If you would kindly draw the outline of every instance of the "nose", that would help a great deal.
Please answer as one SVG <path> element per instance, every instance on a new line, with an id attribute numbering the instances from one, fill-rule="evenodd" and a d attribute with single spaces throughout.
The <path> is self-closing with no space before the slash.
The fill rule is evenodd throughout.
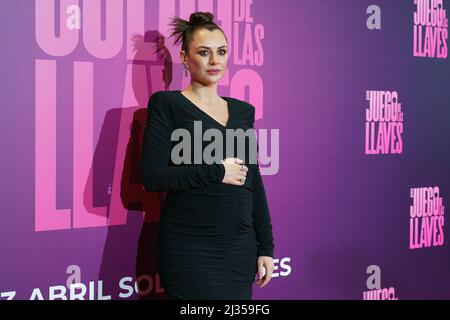
<path id="1" fill-rule="evenodd" d="M 216 64 L 217 62 L 217 58 L 215 53 L 211 53 L 210 58 L 211 56 L 210 63 L 212 64 Z"/>

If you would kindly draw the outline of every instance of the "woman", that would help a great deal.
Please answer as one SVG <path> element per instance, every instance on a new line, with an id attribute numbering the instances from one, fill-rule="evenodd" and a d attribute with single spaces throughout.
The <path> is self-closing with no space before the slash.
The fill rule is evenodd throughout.
<path id="1" fill-rule="evenodd" d="M 189 22 L 175 17 L 170 24 L 175 27 L 171 36 L 177 36 L 175 43 L 182 41 L 180 56 L 185 67 L 185 72 L 189 71 L 191 76 L 190 85 L 182 91 L 160 91 L 153 94 L 149 100 L 147 121 L 142 151 L 142 181 L 146 191 L 167 192 L 159 227 L 158 257 L 161 280 L 169 299 L 251 299 L 253 282 L 258 271 L 257 283 L 261 288 L 269 282 L 273 269 L 273 244 L 272 227 L 265 192 L 257 163 L 234 157 L 227 157 L 211 164 L 204 163 L 198 164 L 193 159 L 197 156 L 202 156 L 207 143 L 199 150 L 192 147 L 192 152 L 183 153 L 183 159 L 190 158 L 189 164 L 176 164 L 173 158 L 174 143 L 171 139 L 173 131 L 181 128 L 188 131 L 194 137 L 195 126 L 194 121 L 202 121 L 202 132 L 208 129 L 216 129 L 223 133 L 223 144 L 227 144 L 225 130 L 253 128 L 255 111 L 254 107 L 248 103 L 234 98 L 217 96 L 217 83 L 224 74 L 227 64 L 227 40 L 223 32 L 213 21 L 213 15 L 208 12 L 197 12 L 190 15 Z"/>

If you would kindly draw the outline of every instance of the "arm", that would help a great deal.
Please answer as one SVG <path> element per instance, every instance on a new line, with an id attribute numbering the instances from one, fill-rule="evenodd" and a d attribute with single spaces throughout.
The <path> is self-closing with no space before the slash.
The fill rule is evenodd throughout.
<path id="1" fill-rule="evenodd" d="M 249 165 L 252 167 L 253 183 L 254 193 L 253 191 L 254 212 L 253 210 L 254 223 L 257 239 L 257 256 L 268 256 L 273 258 L 273 252 L 274 248 L 272 227 L 268 204 L 265 190 L 259 168 L 259 161 L 258 163 Z M 255 110 L 252 106 L 251 124 L 251 128 L 254 128 Z M 257 150 L 259 150 L 259 146 L 257 144 Z"/>
<path id="2" fill-rule="evenodd" d="M 148 104 L 148 116 L 146 126 L 144 131 L 141 162 L 142 182 L 146 191 L 162 192 L 169 191 L 182 191 L 198 187 L 204 186 L 210 183 L 221 183 L 225 173 L 224 165 L 220 163 L 208 164 L 201 164 L 177 166 L 168 166 L 171 150 L 171 134 L 173 130 L 173 123 L 169 108 L 164 98 L 164 91 L 154 92 L 150 98 Z"/>

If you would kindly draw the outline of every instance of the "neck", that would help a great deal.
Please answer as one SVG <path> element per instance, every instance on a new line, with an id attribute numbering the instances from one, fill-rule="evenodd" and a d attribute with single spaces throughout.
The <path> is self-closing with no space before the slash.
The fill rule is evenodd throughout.
<path id="1" fill-rule="evenodd" d="M 186 87 L 183 91 L 189 94 L 197 99 L 206 103 L 213 102 L 217 101 L 219 98 L 217 91 L 217 83 L 213 83 L 207 86 L 205 86 L 197 82 L 191 82 L 188 87 Z"/>

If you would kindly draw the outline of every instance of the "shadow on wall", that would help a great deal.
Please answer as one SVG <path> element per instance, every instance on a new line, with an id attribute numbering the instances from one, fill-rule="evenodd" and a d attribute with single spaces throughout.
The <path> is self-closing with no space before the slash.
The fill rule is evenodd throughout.
<path id="1" fill-rule="evenodd" d="M 94 157 L 85 190 L 84 199 L 93 198 L 93 206 L 108 206 L 108 227 L 98 278 L 103 281 L 103 295 L 110 295 L 112 299 L 166 299 L 157 268 L 157 252 L 158 224 L 164 199 L 166 193 L 146 192 L 141 182 L 140 161 L 144 129 L 147 121 L 147 102 L 152 93 L 161 90 L 168 90 L 172 81 L 172 60 L 169 52 L 164 43 L 164 37 L 157 31 L 147 31 L 144 36 L 135 34 L 132 38 L 135 51 L 132 69 L 132 83 L 133 93 L 138 102 L 137 108 L 133 106 L 111 109 L 106 113 L 94 154 Z M 153 67 L 162 71 L 161 77 L 149 74 Z M 142 82 L 144 69 L 144 78 L 148 79 L 147 86 Z M 151 55 L 155 56 L 154 60 L 148 61 Z M 135 288 L 134 279 L 139 280 Z"/>

